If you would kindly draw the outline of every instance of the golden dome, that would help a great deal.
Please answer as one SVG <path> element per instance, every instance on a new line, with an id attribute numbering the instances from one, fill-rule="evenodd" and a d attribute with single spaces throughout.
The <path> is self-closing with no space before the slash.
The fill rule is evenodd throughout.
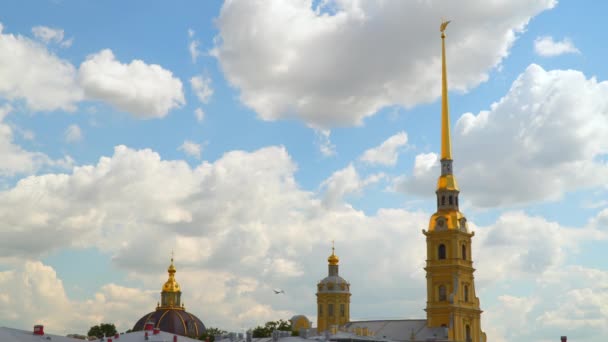
<path id="1" fill-rule="evenodd" d="M 329 265 L 338 265 L 339 261 L 338 255 L 337 257 L 335 254 L 335 249 L 332 245 L 332 254 L 328 257 L 328 261 Z"/>
<path id="2" fill-rule="evenodd" d="M 173 263 L 173 258 L 171 258 L 171 263 L 169 267 L 168 268 L 169 277 L 168 279 L 163 286 L 162 291 L 163 292 L 179 292 L 181 291 L 180 286 L 175 279 L 174 274 L 175 276 L 176 270 L 176 269 Z"/>

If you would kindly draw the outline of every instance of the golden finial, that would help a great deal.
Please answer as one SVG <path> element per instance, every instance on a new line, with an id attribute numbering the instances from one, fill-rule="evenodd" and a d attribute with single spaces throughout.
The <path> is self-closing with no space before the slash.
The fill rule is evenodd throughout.
<path id="1" fill-rule="evenodd" d="M 180 291 L 180 287 L 175 278 L 176 269 L 174 265 L 174 253 L 172 250 L 171 255 L 171 262 L 169 267 L 168 268 L 167 272 L 169 273 L 169 277 L 168 279 L 163 286 L 163 292 L 178 292 Z"/>
<path id="2" fill-rule="evenodd" d="M 338 265 L 339 261 L 339 259 L 335 254 L 335 245 L 333 239 L 332 242 L 332 254 L 329 256 L 328 261 L 330 265 Z"/>
<path id="3" fill-rule="evenodd" d="M 452 160 L 451 151 L 450 125 L 449 114 L 448 94 L 447 85 L 447 69 L 446 64 L 445 41 L 445 30 L 450 21 L 442 20 L 440 27 L 442 42 L 442 140 L 441 159 Z"/>

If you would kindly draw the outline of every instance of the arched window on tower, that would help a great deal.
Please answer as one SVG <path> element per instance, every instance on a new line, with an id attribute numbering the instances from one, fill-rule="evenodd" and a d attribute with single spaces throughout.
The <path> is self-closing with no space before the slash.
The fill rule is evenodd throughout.
<path id="1" fill-rule="evenodd" d="M 447 293 L 445 285 L 440 285 L 438 290 L 439 292 L 439 301 L 446 301 L 447 299 Z"/>
<path id="2" fill-rule="evenodd" d="M 446 248 L 444 244 L 440 244 L 438 247 L 438 259 L 442 260 L 445 259 L 446 259 Z"/>
<path id="3" fill-rule="evenodd" d="M 334 316 L 334 309 L 333 304 L 328 304 L 328 315 L 330 316 Z"/>
<path id="4" fill-rule="evenodd" d="M 468 285 L 465 285 L 464 288 L 464 301 L 467 302 L 469 301 L 469 292 Z"/>
<path id="5" fill-rule="evenodd" d="M 467 260 L 467 252 L 466 245 L 462 245 L 461 252 L 462 250 L 462 258 L 463 260 Z"/>
<path id="6" fill-rule="evenodd" d="M 466 325 L 465 328 L 465 341 L 468 342 L 472 342 L 471 335 L 471 330 L 469 325 Z"/>
<path id="7" fill-rule="evenodd" d="M 444 194 L 441 198 L 441 205 L 445 205 L 445 196 Z"/>
<path id="8" fill-rule="evenodd" d="M 340 304 L 340 317 L 345 317 L 345 304 Z"/>
<path id="9" fill-rule="evenodd" d="M 321 316 L 323 315 L 323 304 L 319 304 L 318 307 L 318 315 Z"/>
<path id="10" fill-rule="evenodd" d="M 453 197 L 451 194 L 448 199 L 449 199 L 449 205 L 453 205 Z"/>
<path id="11" fill-rule="evenodd" d="M 458 197 L 456 194 L 455 199 L 455 203 L 457 207 L 459 205 L 458 201 Z"/>

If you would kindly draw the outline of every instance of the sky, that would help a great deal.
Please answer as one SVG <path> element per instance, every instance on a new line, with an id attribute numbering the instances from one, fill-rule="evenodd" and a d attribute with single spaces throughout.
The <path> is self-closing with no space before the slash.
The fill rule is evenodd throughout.
<path id="1" fill-rule="evenodd" d="M 208 326 L 238 331 L 301 313 L 316 321 L 316 283 L 327 274 L 327 259 L 334 239 L 342 276 L 351 283 L 351 319 L 425 318 L 425 246 L 423 232 L 434 209 L 440 138 L 440 21 L 450 18 L 446 41 L 454 167 L 461 191 L 461 208 L 474 232 L 473 249 L 477 293 L 483 311 L 481 324 L 490 341 L 555 341 L 563 334 L 576 341 L 604 341 L 608 333 L 608 266 L 604 255 L 608 244 L 608 73 L 602 25 L 608 5 L 597 1 L 512 0 L 476 1 L 236 0 L 184 1 L 1 1 L 0 5 L 0 326 L 28 329 L 41 322 L 52 333 L 85 333 L 91 325 L 111 321 L 123 332 L 156 306 L 173 250 L 184 305 Z M 272 288 L 285 289 L 285 294 L 275 295 Z"/>

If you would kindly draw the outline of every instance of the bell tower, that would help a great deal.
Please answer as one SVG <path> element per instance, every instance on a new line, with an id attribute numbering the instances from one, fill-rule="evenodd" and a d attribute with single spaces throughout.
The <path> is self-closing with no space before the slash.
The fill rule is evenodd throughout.
<path id="1" fill-rule="evenodd" d="M 331 327 L 339 327 L 349 322 L 350 316 L 350 284 L 339 275 L 339 258 L 335 254 L 335 250 L 332 245 L 332 253 L 328 258 L 328 276 L 321 280 L 317 285 L 317 329 L 318 333 L 333 329 Z"/>
<path id="2" fill-rule="evenodd" d="M 480 320 L 482 311 L 475 290 L 471 244 L 474 233 L 469 231 L 466 218 L 459 210 L 459 189 L 453 173 L 447 83 L 447 74 L 445 44 L 445 29 L 450 21 L 443 21 L 440 27 L 442 43 L 442 86 L 441 149 L 441 173 L 436 187 L 437 210 L 431 217 L 428 230 L 423 230 L 427 244 L 426 276 L 427 282 L 427 326 L 432 327 L 447 327 L 450 341 L 485 342 L 486 336 L 481 329 Z"/>

